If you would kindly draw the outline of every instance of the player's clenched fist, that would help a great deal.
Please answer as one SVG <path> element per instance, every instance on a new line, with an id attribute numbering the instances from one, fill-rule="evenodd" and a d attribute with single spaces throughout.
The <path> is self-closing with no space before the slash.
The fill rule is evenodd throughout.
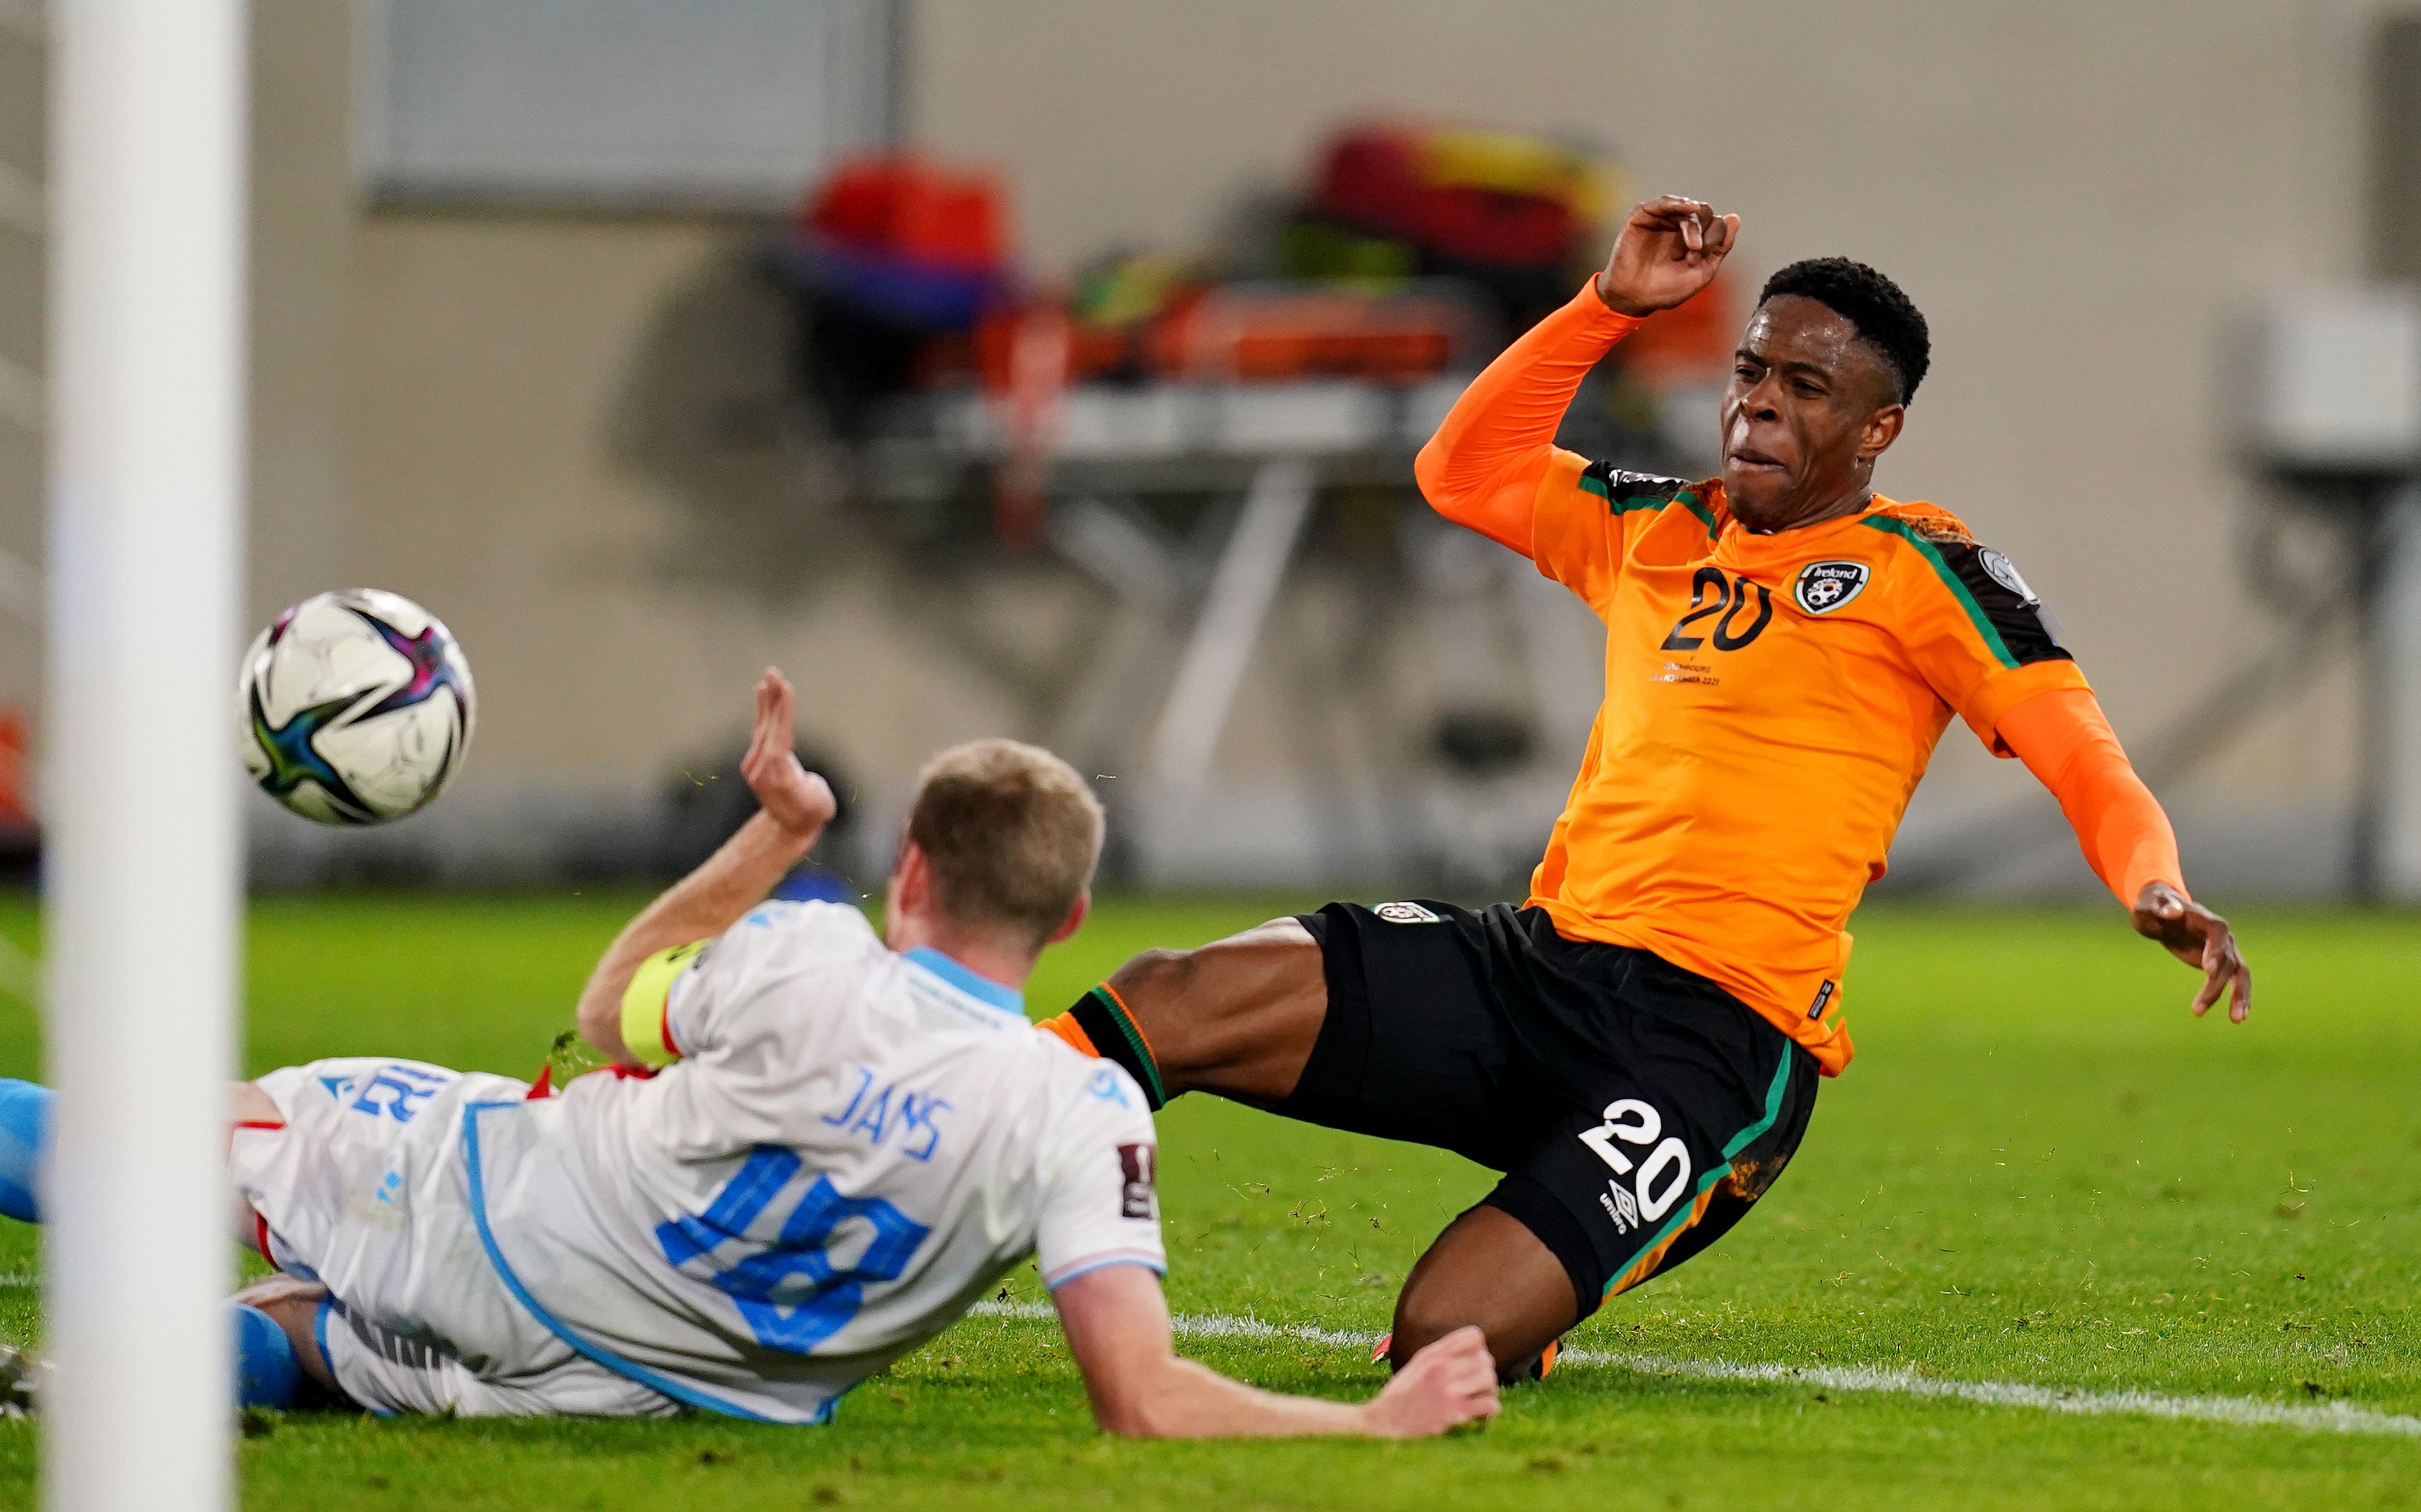
<path id="1" fill-rule="evenodd" d="M 1616 312 L 1636 318 L 1679 305 L 1707 287 L 1736 241 L 1741 219 L 1737 214 L 1716 215 L 1708 204 L 1682 196 L 1666 195 L 1636 205 L 1630 213 L 1595 284 L 1600 298 Z"/>
<path id="2" fill-rule="evenodd" d="M 1364 1409 L 1369 1431 L 1377 1436 L 1409 1438 L 1431 1436 L 1469 1421 L 1492 1417 L 1499 1411 L 1496 1366 L 1480 1329 L 1472 1325 L 1447 1334 L 1416 1354 Z"/>

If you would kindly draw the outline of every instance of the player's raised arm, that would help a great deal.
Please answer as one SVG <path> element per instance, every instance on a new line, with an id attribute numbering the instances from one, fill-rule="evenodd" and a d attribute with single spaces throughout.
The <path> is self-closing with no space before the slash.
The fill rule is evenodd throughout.
<path id="1" fill-rule="evenodd" d="M 1705 203 L 1669 195 L 1632 208 L 1602 270 L 1581 294 L 1520 337 L 1474 381 L 1416 460 L 1416 478 L 1426 498 L 1439 513 L 1527 555 L 1531 554 L 1534 500 L 1552 459 L 1554 436 L 1583 379 L 1593 366 L 1648 314 L 1683 303 L 1710 284 L 1737 239 L 1738 215 L 1717 216 Z"/>
<path id="2" fill-rule="evenodd" d="M 754 907 L 808 853 L 837 808 L 825 779 L 804 770 L 793 752 L 794 695 L 779 669 L 768 668 L 758 685 L 751 743 L 741 770 L 761 809 L 711 857 L 636 916 L 601 957 L 579 1000 L 577 1021 L 582 1035 L 600 1051 L 625 1064 L 641 1064 L 622 1034 L 623 1001 L 635 974 L 652 956 L 721 934 Z"/>
<path id="3" fill-rule="evenodd" d="M 2089 865 L 2132 913 L 2133 927 L 2205 974 L 2191 1009 L 2198 1017 L 2228 994 L 2230 1021 L 2242 1023 L 2251 1010 L 2251 973 L 2226 920 L 2186 895 L 2173 830 L 2157 801 L 2133 771 L 2092 694 L 2080 689 L 2062 689 L 2035 695 L 2014 706 L 1996 725 L 2000 738 L 2058 800 Z"/>
<path id="4" fill-rule="evenodd" d="M 1397 1438 L 1425 1437 L 1498 1412 L 1496 1367 L 1478 1327 L 1464 1327 L 1420 1352 L 1367 1402 L 1349 1404 L 1266 1392 L 1236 1381 L 1173 1353 L 1168 1312 L 1157 1276 L 1141 1266 L 1120 1265 L 1086 1272 L 1062 1285 L 1052 1294 L 1097 1419 L 1105 1431 L 1124 1437 L 1216 1438 L 1349 1435 Z"/>

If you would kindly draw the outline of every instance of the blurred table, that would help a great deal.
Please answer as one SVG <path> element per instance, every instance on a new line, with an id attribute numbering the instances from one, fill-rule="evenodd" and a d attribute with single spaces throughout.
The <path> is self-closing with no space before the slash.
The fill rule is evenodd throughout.
<path id="1" fill-rule="evenodd" d="M 1243 490 L 1265 462 L 1286 457 L 1314 463 L 1323 484 L 1411 484 L 1411 459 L 1433 432 L 1471 378 L 1462 373 L 1407 387 L 1341 380 L 1248 384 L 1079 384 L 1064 392 L 1050 471 L 1054 494 L 1228 492 Z M 865 452 L 865 481 L 877 500 L 901 501 L 952 495 L 963 489 L 970 470 L 996 465 L 1009 455 L 995 401 L 977 392 L 952 392 L 894 400 L 882 411 Z"/>
<path id="2" fill-rule="evenodd" d="M 1182 651 L 1148 689 L 1136 686 L 1132 667 L 1117 671 L 1135 708 L 1155 708 L 1145 777 L 1176 792 L 1199 788 L 1320 490 L 1353 486 L 1413 489 L 1413 460 L 1470 381 L 1466 373 L 1403 386 L 1349 380 L 1234 384 L 1079 384 L 1058 397 L 1045 489 L 1051 507 L 1043 542 L 1130 604 L 1181 627 Z M 882 412 L 861 454 L 860 491 L 876 507 L 939 503 L 966 496 L 1010 457 L 1000 402 L 977 392 L 954 392 L 896 399 Z M 1137 498 L 1173 496 L 1206 507 L 1242 501 L 1209 549 L 1211 566 L 1198 592 L 1189 564 L 1207 544 L 1157 526 L 1130 506 Z"/>

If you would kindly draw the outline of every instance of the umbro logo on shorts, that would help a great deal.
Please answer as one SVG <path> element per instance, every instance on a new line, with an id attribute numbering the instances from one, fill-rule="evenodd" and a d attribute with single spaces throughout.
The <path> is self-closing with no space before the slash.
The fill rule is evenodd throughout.
<path id="1" fill-rule="evenodd" d="M 1662 1219 L 1678 1204 L 1691 1185 L 1692 1159 L 1681 1138 L 1663 1135 L 1664 1119 L 1653 1106 L 1640 1099 L 1625 1098 L 1606 1105 L 1600 1127 L 1580 1130 L 1578 1137 L 1612 1173 L 1607 1192 L 1598 1197 L 1619 1235 Z"/>
<path id="2" fill-rule="evenodd" d="M 1794 584 L 1793 598 L 1799 608 L 1809 615 L 1821 616 L 1841 608 L 1859 596 L 1870 579 L 1870 568 L 1865 563 L 1846 559 L 1813 562 L 1802 569 Z"/>
<path id="3" fill-rule="evenodd" d="M 1371 911 L 1378 919 L 1394 924 L 1433 924 L 1441 922 L 1437 914 L 1418 903 L 1399 900 L 1380 904 Z"/>

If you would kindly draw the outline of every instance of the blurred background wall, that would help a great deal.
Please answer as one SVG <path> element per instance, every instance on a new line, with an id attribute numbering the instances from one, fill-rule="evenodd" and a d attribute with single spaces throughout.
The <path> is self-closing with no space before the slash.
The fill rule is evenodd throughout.
<path id="1" fill-rule="evenodd" d="M 2229 344 L 2248 304 L 2275 288 L 2359 278 L 2394 252 L 2375 173 L 2382 28 L 2398 8 L 2366 0 L 1933 4 L 1904 0 L 1653 5 L 1617 0 L 1224 0 L 1217 6 L 1075 0 L 908 0 L 895 19 L 889 132 L 945 159 L 996 166 L 1014 190 L 1020 256 L 1046 276 L 1115 248 L 1188 249 L 1227 238 L 1253 205 L 1293 188 L 1325 133 L 1353 118 L 1404 114 L 1541 131 L 1590 144 L 1621 164 L 1632 193 L 1690 192 L 1743 215 L 1742 286 L 1794 257 L 1845 252 L 1891 273 L 1930 319 L 1936 363 L 1878 486 L 1945 504 L 2025 568 L 2180 825 L 2190 879 L 2232 893 L 2310 894 L 2343 885 L 2363 711 L 2352 633 L 2343 622 L 2292 649 L 2258 698 L 2212 695 L 2304 632 L 2247 574 L 2265 520 L 2290 522 L 2263 551 L 2329 572 L 2334 537 L 2246 465 L 2231 420 Z M 636 865 L 671 789 L 704 781 L 740 734 L 754 670 L 778 661 L 801 686 L 804 731 L 851 780 L 867 818 L 849 865 L 877 875 L 905 783 L 936 746 L 984 733 L 1061 740 L 1121 694 L 1087 681 L 1130 626 L 1077 574 L 1028 555 L 935 568 L 869 522 L 828 438 L 791 406 L 793 314 L 756 269 L 773 217 L 741 209 L 431 204 L 367 193 L 357 164 L 367 14 L 332 0 L 257 0 L 251 600 L 256 620 L 317 589 L 364 582 L 416 597 L 452 624 L 477 673 L 481 726 L 466 774 L 432 812 L 376 837 L 318 833 L 262 803 L 253 819 L 257 874 L 268 881 L 378 874 L 498 879 Z M 1423 743 L 1440 677 L 1434 647 L 1410 631 L 1352 639 L 1351 541 L 1291 569 L 1199 792 L 1154 797 L 1146 772 L 1103 771 L 1102 788 L 1162 838 L 1130 867 L 1158 882 L 1375 880 L 1454 841 L 1457 796 Z M 1894 858 L 1913 883 L 1971 891 L 2090 888 L 2046 798 L 1953 725 Z M 1599 694 L 1587 614 L 1502 585 L 1537 652 L 1525 673 L 1543 739 L 1486 798 L 1542 838 Z M 39 371 L 39 236 L 1 214 L 0 549 L 39 561 L 39 454 L 6 375 Z M 21 6 L 0 34 L 0 164 L 39 175 L 39 26 Z M 37 720 L 38 645 L 15 620 L 0 625 L 0 699 Z"/>

